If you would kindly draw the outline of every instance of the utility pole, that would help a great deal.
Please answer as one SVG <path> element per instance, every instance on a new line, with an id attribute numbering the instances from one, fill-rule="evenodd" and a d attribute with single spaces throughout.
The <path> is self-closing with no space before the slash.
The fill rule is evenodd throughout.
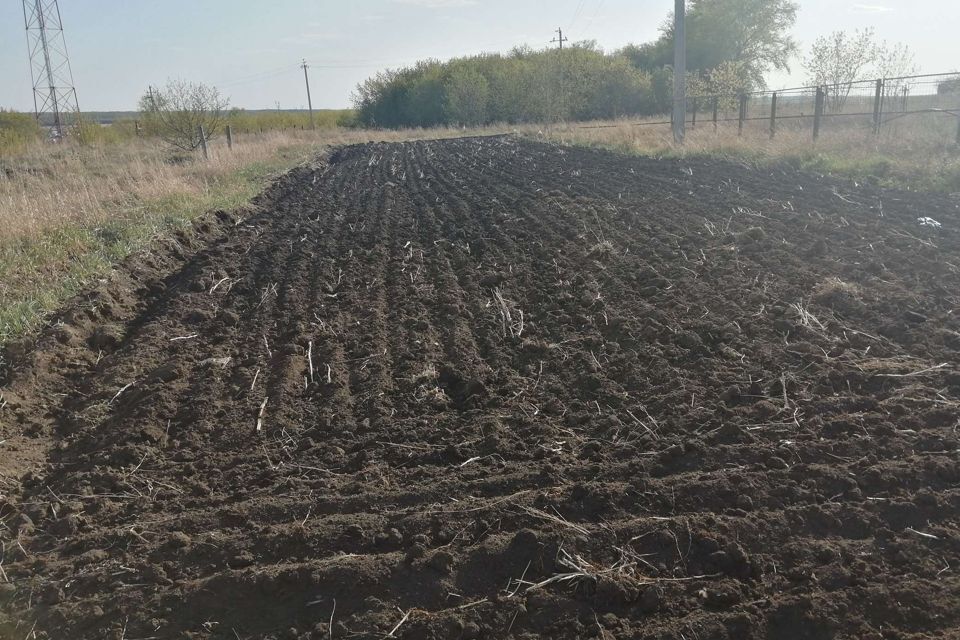
<path id="1" fill-rule="evenodd" d="M 308 65 L 305 59 L 303 59 L 302 66 L 304 72 L 310 117 L 310 124 L 311 130 L 315 129 L 313 108 L 308 74 Z"/>
<path id="2" fill-rule="evenodd" d="M 31 70 L 36 116 L 39 122 L 43 114 L 50 113 L 58 140 L 65 138 L 67 126 L 79 123 L 79 109 L 57 0 L 23 0 L 23 8 Z"/>
<path id="3" fill-rule="evenodd" d="M 549 41 L 552 43 L 559 43 L 559 49 L 562 50 L 565 41 L 566 42 L 570 39 L 563 36 L 562 28 L 558 28 L 556 32 L 559 36 Z"/>
<path id="4" fill-rule="evenodd" d="M 675 44 L 674 77 L 673 132 L 675 142 L 681 145 L 684 141 L 685 133 L 686 103 L 686 44 L 685 21 L 685 0 L 675 0 L 675 19 L 674 34 Z"/>
<path id="5" fill-rule="evenodd" d="M 560 85 L 559 89 L 561 106 L 560 107 L 560 119 L 565 119 L 563 118 L 566 108 L 566 101 L 563 62 L 563 58 L 561 55 L 558 59 L 560 75 Z M 559 51 L 562 52 L 564 43 L 570 39 L 563 36 L 562 28 L 558 28 L 556 32 L 559 35 L 549 42 L 559 44 Z"/>

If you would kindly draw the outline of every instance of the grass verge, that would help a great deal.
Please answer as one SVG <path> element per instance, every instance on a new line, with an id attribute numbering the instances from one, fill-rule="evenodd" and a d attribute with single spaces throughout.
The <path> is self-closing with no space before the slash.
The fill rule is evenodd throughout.
<path id="1" fill-rule="evenodd" d="M 642 122 L 628 121 L 559 124 L 525 129 L 525 133 L 559 143 L 599 147 L 630 154 L 666 157 L 718 157 L 743 162 L 759 167 L 784 164 L 799 169 L 876 183 L 885 186 L 905 189 L 954 193 L 960 192 L 960 145 L 956 144 L 957 118 L 941 115 L 928 115 L 887 125 L 879 137 L 872 134 L 868 123 L 855 123 L 825 128 L 815 144 L 807 126 L 781 127 L 774 139 L 770 139 L 768 126 L 750 122 L 740 136 L 736 125 L 720 125 L 716 130 L 708 123 L 689 128 L 686 143 L 680 147 L 673 142 L 669 125 L 644 126 Z"/>

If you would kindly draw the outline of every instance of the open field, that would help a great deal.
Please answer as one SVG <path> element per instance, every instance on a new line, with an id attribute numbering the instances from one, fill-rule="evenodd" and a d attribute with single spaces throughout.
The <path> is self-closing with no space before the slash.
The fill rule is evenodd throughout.
<path id="1" fill-rule="evenodd" d="M 504 137 L 343 147 L 279 180 L 249 208 L 214 215 L 130 261 L 62 310 L 34 350 L 15 348 L 0 402 L 3 633 L 16 638 L 501 638 L 800 639 L 950 637 L 960 625 L 960 471 L 957 463 L 960 421 L 960 201 L 953 195 L 912 193 L 708 158 L 651 159 Z"/>
<path id="2" fill-rule="evenodd" d="M 146 247 L 162 233 L 184 227 L 203 212 L 215 209 L 233 209 L 247 202 L 280 173 L 301 164 L 326 147 L 343 143 L 458 135 L 458 130 L 380 132 L 331 128 L 312 132 L 269 132 L 262 135 L 241 135 L 232 153 L 221 138 L 212 146 L 210 162 L 198 161 L 194 156 L 174 155 L 159 142 L 151 140 L 87 146 L 70 144 L 64 146 L 34 145 L 25 153 L 0 158 L 0 345 L 35 330 L 47 314 L 135 250 Z"/>

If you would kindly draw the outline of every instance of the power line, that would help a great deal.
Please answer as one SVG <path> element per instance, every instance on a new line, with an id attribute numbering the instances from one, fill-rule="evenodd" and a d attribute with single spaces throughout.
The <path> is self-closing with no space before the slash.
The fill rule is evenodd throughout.
<path id="1" fill-rule="evenodd" d="M 575 11 L 572 19 L 568 28 L 572 28 L 580 15 L 586 1 L 587 0 L 580 0 L 578 5 Z"/>

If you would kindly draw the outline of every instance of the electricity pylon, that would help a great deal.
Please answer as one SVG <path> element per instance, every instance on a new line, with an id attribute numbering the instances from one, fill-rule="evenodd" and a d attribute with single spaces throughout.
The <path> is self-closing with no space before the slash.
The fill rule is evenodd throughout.
<path id="1" fill-rule="evenodd" d="M 64 139 L 70 126 L 76 124 L 79 118 L 79 108 L 57 0 L 23 0 L 24 17 L 27 35 L 36 117 L 40 120 L 49 113 L 56 138 Z"/>

